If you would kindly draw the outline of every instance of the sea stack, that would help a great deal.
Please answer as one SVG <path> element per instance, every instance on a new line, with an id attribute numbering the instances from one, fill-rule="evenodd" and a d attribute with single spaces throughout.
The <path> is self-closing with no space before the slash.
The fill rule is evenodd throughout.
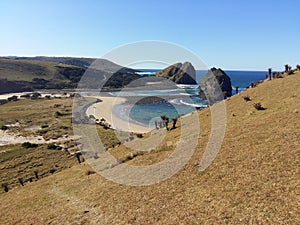
<path id="1" fill-rule="evenodd" d="M 217 81 L 222 92 L 222 96 L 220 96 L 225 98 L 233 96 L 232 95 L 232 86 L 230 77 L 221 69 L 217 69 L 213 67 L 203 77 L 200 81 L 200 86 L 199 97 L 202 99 L 207 99 L 207 97 L 204 92 L 211 94 L 209 95 L 214 95 L 214 98 L 220 98 L 218 89 L 215 84 L 214 80 L 216 80 Z"/>
<path id="2" fill-rule="evenodd" d="M 196 73 L 195 69 L 191 63 L 189 62 L 185 62 L 184 64 L 180 63 L 177 63 L 170 66 L 154 74 L 155 76 L 159 77 L 163 77 L 168 79 L 176 83 L 177 84 L 197 84 L 196 79 Z"/>

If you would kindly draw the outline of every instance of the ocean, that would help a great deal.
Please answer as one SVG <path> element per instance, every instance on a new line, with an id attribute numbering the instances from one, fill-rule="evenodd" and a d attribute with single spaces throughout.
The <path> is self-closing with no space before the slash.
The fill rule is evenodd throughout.
<path id="1" fill-rule="evenodd" d="M 125 103 L 121 105 L 115 105 L 112 112 L 122 119 L 144 126 L 154 128 L 154 121 L 159 120 L 160 116 L 165 115 L 170 118 L 170 120 L 179 116 L 193 111 L 197 108 L 207 107 L 208 105 L 207 101 L 201 99 L 197 96 L 198 92 L 198 85 L 177 85 L 177 89 L 165 90 L 150 90 L 127 91 L 115 93 L 113 92 L 109 93 L 113 96 L 119 96 L 128 97 L 133 96 L 142 98 L 146 98 L 148 96 L 156 96 L 161 98 L 161 101 L 157 101 L 149 103 L 137 104 L 131 104 Z M 231 79 L 233 90 L 233 94 L 235 94 L 235 86 L 239 86 L 239 91 L 243 90 L 253 82 L 260 80 L 264 80 L 267 71 L 224 71 Z M 143 75 L 148 76 L 160 70 L 143 69 L 139 69 Z M 198 82 L 207 71 L 196 71 L 196 78 Z M 164 97 L 168 95 L 168 99 Z"/>

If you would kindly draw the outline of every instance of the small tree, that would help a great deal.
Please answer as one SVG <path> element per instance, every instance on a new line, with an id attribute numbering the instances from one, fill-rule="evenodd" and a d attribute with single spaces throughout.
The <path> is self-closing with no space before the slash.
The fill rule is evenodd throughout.
<path id="1" fill-rule="evenodd" d="M 254 103 L 253 105 L 255 109 L 260 110 L 265 110 L 265 109 L 261 104 L 260 102 L 256 102 L 258 103 Z"/>
<path id="2" fill-rule="evenodd" d="M 156 129 L 160 128 L 158 126 L 158 122 L 156 121 L 154 121 L 155 127 Z"/>
<path id="3" fill-rule="evenodd" d="M 239 86 L 237 84 L 235 87 L 236 94 L 238 94 L 239 90 Z"/>
<path id="4" fill-rule="evenodd" d="M 269 68 L 268 71 L 269 80 L 273 79 L 272 78 L 272 68 Z"/>
<path id="5" fill-rule="evenodd" d="M 176 128 L 176 124 L 178 120 L 178 117 L 174 118 L 173 117 L 172 122 L 173 122 L 172 129 L 175 129 Z"/>
<path id="6" fill-rule="evenodd" d="M 18 180 L 22 187 L 23 186 L 24 186 L 23 178 L 18 178 Z"/>
<path id="7" fill-rule="evenodd" d="M 287 63 L 285 66 L 285 72 L 288 72 L 289 70 L 289 65 Z"/>
<path id="8" fill-rule="evenodd" d="M 34 173 L 36 179 L 39 179 L 38 173 L 39 172 L 35 170 Z"/>
<path id="9" fill-rule="evenodd" d="M 247 95 L 248 96 L 244 96 L 243 98 L 246 102 L 251 101 L 251 98 Z"/>
<path id="10" fill-rule="evenodd" d="M 165 122 L 166 128 L 168 131 L 169 118 L 167 116 Z"/>
<path id="11" fill-rule="evenodd" d="M 77 152 L 75 155 L 77 159 L 79 164 L 81 163 L 81 161 L 80 157 L 81 153 Z"/>
<path id="12" fill-rule="evenodd" d="M 7 192 L 9 191 L 8 186 L 8 184 L 6 183 L 2 183 L 2 187 L 6 193 Z"/>

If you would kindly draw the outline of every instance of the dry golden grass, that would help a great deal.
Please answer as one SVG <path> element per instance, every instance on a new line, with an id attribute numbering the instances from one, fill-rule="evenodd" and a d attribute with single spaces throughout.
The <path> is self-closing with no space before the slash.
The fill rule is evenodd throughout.
<path id="1" fill-rule="evenodd" d="M 14 124 L 19 121 L 20 126 L 13 127 L 9 130 L 13 133 L 18 133 L 21 135 L 29 136 L 30 135 L 42 135 L 46 139 L 55 138 L 55 136 L 72 135 L 72 127 L 70 119 L 72 112 L 72 98 L 54 98 L 50 100 L 42 99 L 33 100 L 23 99 L 15 102 L 11 102 L 0 107 L 0 125 Z M 62 116 L 56 117 L 54 113 L 59 112 L 63 115 Z M 42 125 L 48 125 L 48 127 L 41 129 Z"/>
<path id="2" fill-rule="evenodd" d="M 0 195 L 0 224 L 141 224 L 300 224 L 299 201 L 299 186 L 300 182 L 299 169 L 300 143 L 299 137 L 300 123 L 300 90 L 298 86 L 300 79 L 300 73 L 293 76 L 265 82 L 257 87 L 246 91 L 226 101 L 227 113 L 227 126 L 226 135 L 221 150 L 210 167 L 203 172 L 199 172 L 196 166 L 203 153 L 208 140 L 210 129 L 210 113 L 208 108 L 199 112 L 201 127 L 201 132 L 197 149 L 189 163 L 179 172 L 171 178 L 156 185 L 141 187 L 134 187 L 121 185 L 111 182 L 96 174 L 86 175 L 86 171 L 92 169 L 84 163 L 25 186 Z M 266 110 L 258 111 L 253 107 L 253 102 L 260 102 Z M 245 102 L 241 96 L 249 95 L 253 101 Z M 166 156 L 162 153 L 154 153 L 157 159 L 161 159 Z M 174 136 L 179 135 L 173 132 Z"/>

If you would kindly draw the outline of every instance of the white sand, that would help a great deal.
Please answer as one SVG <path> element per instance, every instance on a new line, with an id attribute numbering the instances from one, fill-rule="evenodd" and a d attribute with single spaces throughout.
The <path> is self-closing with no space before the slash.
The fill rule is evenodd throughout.
<path id="1" fill-rule="evenodd" d="M 121 119 L 112 113 L 112 109 L 114 105 L 120 104 L 124 103 L 126 99 L 125 98 L 117 97 L 97 97 L 102 100 L 102 102 L 96 103 L 89 107 L 86 111 L 87 115 L 93 115 L 98 119 L 104 118 L 108 124 L 110 124 L 114 129 L 118 129 L 118 130 L 131 132 L 138 133 L 146 133 L 151 131 L 151 129 L 125 120 Z"/>

